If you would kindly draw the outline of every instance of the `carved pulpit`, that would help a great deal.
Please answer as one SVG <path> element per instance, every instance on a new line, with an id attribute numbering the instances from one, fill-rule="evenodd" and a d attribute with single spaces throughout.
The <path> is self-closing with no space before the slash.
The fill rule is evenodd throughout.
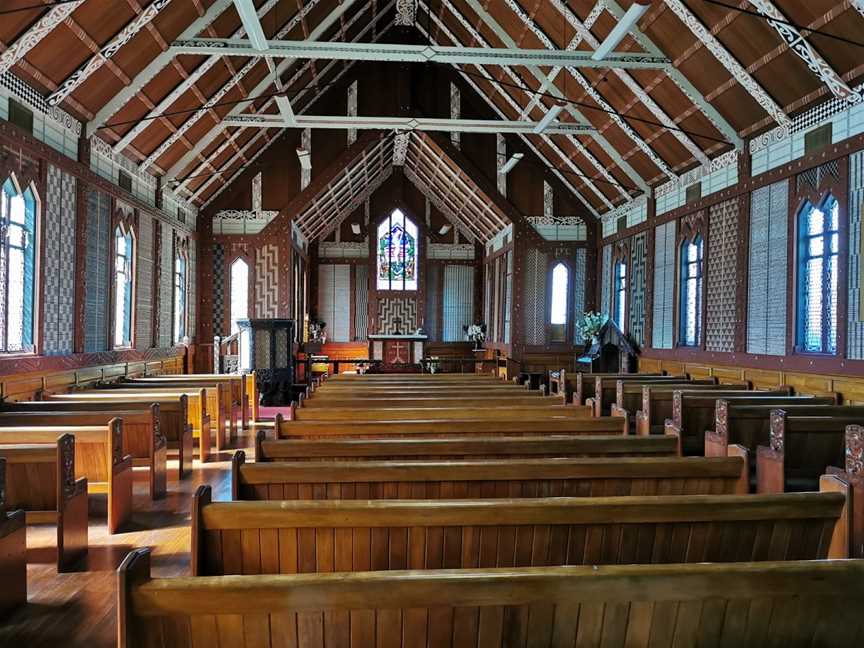
<path id="1" fill-rule="evenodd" d="M 420 364 L 424 356 L 427 336 L 419 334 L 402 334 L 399 330 L 402 321 L 397 318 L 394 322 L 397 332 L 390 334 L 374 334 L 368 336 L 369 344 L 369 358 L 374 361 L 378 361 L 377 367 L 381 372 L 403 373 L 420 371 Z"/>
<path id="2" fill-rule="evenodd" d="M 636 370 L 636 361 L 638 350 L 635 344 L 631 342 L 611 318 L 603 326 L 593 340 L 587 344 L 581 357 L 576 360 L 583 365 L 585 371 L 596 373 L 629 373 Z"/>

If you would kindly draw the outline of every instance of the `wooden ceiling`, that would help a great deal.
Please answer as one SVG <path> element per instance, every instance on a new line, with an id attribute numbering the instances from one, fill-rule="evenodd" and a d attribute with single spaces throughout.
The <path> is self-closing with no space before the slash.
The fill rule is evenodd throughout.
<path id="1" fill-rule="evenodd" d="M 830 38 L 722 6 L 711 0 L 653 0 L 650 8 L 616 51 L 666 55 L 672 62 L 668 70 L 461 65 L 456 69 L 503 118 L 539 121 L 558 96 L 568 100 L 560 121 L 583 121 L 597 128 L 594 135 L 522 135 L 525 142 L 561 176 L 590 212 L 598 216 L 726 151 L 743 146 L 742 140 L 773 127 L 806 108 L 836 95 L 854 103 L 864 70 L 864 47 L 841 40 L 864 41 L 864 0 L 725 0 L 736 7 L 841 37 Z M 265 59 L 168 54 L 171 41 L 198 36 L 213 38 L 242 37 L 240 20 L 231 0 L 82 0 L 51 6 L 0 15 L 0 71 L 10 69 L 88 125 L 88 129 L 152 173 L 180 180 L 180 192 L 202 206 L 278 134 L 279 130 L 218 126 L 227 113 L 274 112 L 270 97 L 276 90 Z M 415 0 L 415 42 L 472 47 L 593 50 L 608 35 L 633 0 Z M 292 40 L 387 42 L 397 13 L 395 0 L 255 0 L 266 37 Z M 278 75 L 299 113 L 339 77 L 350 73 L 351 61 L 287 60 Z M 3 0 L 0 11 L 31 6 L 36 0 Z M 406 166 L 418 177 L 429 172 L 420 152 L 417 167 Z"/>

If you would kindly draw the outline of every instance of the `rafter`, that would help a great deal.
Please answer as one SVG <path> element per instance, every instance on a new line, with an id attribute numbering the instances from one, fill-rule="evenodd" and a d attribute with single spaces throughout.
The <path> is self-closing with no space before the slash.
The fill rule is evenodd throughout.
<path id="1" fill-rule="evenodd" d="M 839 73 L 815 50 L 798 29 L 788 22 L 787 18 L 771 0 L 748 0 L 760 12 L 779 35 L 781 39 L 807 66 L 810 71 L 837 97 L 845 100 L 850 103 L 860 103 L 864 97 L 859 91 L 853 89 L 844 81 Z"/>
<path id="2" fill-rule="evenodd" d="M 0 74 L 5 73 L 19 61 L 79 7 L 86 0 L 79 0 L 53 7 L 22 35 L 7 49 L 0 54 Z"/>
<path id="3" fill-rule="evenodd" d="M 779 124 L 787 127 L 791 126 L 791 119 L 766 91 L 753 78 L 736 59 L 689 9 L 681 0 L 664 0 L 665 4 L 675 13 L 684 24 L 734 78 L 773 119 Z"/>
<path id="4" fill-rule="evenodd" d="M 557 50 L 545 50 L 521 49 L 517 47 L 497 48 L 447 47 L 420 45 L 349 43 L 322 43 L 287 41 L 276 39 L 269 40 L 267 49 L 258 51 L 249 40 L 243 39 L 199 39 L 175 41 L 170 50 L 176 54 L 206 55 L 220 54 L 224 56 L 290 58 L 312 58 L 322 60 L 363 60 L 367 61 L 460 64 L 507 65 L 561 65 L 571 67 L 601 68 L 618 67 L 633 69 L 662 69 L 670 64 L 669 58 L 638 54 L 611 54 L 601 61 L 591 59 L 592 52 Z"/>
<path id="5" fill-rule="evenodd" d="M 46 99 L 47 103 L 52 106 L 57 106 L 72 92 L 112 57 L 142 29 L 147 25 L 164 9 L 170 4 L 171 0 L 154 0 L 143 12 L 138 15 L 93 56 L 62 82 L 57 90 L 51 93 Z"/>
<path id="6" fill-rule="evenodd" d="M 166 51 L 159 54 L 122 89 L 98 111 L 88 123 L 86 129 L 87 138 L 92 136 L 99 128 L 103 127 L 112 116 L 138 94 L 149 81 L 172 61 L 173 55 Z M 232 5 L 233 0 L 216 0 L 205 13 L 193 21 L 177 38 L 191 38 L 197 35 Z"/>

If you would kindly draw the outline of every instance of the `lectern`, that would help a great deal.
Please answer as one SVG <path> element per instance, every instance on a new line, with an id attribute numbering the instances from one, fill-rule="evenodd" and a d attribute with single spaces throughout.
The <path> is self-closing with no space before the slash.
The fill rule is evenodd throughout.
<path id="1" fill-rule="evenodd" d="M 239 341 L 239 368 L 241 373 L 255 371 L 259 393 L 262 395 L 262 404 L 267 405 L 289 404 L 292 400 L 292 387 L 294 380 L 294 355 L 292 347 L 294 337 L 295 321 L 290 319 L 249 319 L 236 322 L 240 328 Z"/>

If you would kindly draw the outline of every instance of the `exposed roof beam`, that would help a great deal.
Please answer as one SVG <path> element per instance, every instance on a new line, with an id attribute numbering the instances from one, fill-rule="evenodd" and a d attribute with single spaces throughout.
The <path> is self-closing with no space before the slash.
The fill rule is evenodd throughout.
<path id="1" fill-rule="evenodd" d="M 864 17 L 864 0 L 849 0 L 851 5 Z"/>
<path id="2" fill-rule="evenodd" d="M 822 81 L 835 96 L 850 103 L 860 103 L 864 97 L 861 92 L 853 89 L 844 81 L 839 73 L 818 53 L 798 30 L 788 22 L 787 18 L 776 6 L 771 0 L 748 0 L 760 14 L 764 16 L 790 50 L 798 56 L 818 79 Z"/>
<path id="3" fill-rule="evenodd" d="M 705 97 L 682 72 L 677 69 L 674 64 L 665 70 L 666 74 L 679 88 L 682 92 L 723 135 L 730 142 L 739 150 L 743 148 L 743 141 L 736 130 Z M 658 55 L 665 55 L 658 46 L 639 29 L 638 25 L 631 30 L 630 35 L 645 51 Z M 567 18 L 571 25 L 579 21 L 563 0 L 552 0 L 552 4 Z M 619 19 L 624 15 L 624 11 L 616 0 L 602 0 L 611 14 Z"/>
<path id="4" fill-rule="evenodd" d="M 592 58 L 596 60 L 602 60 L 608 57 L 612 53 L 650 7 L 650 5 L 642 5 L 634 2 L 613 29 L 600 45 L 596 48 Z"/>
<path id="5" fill-rule="evenodd" d="M 131 83 L 118 92 L 114 97 L 103 106 L 86 125 L 86 134 L 89 138 L 99 128 L 105 125 L 109 118 L 124 106 L 158 73 L 165 67 L 170 64 L 173 58 L 169 50 L 159 54 L 140 72 L 132 79 Z M 190 38 L 195 36 L 217 18 L 231 5 L 233 0 L 216 0 L 207 10 L 205 14 L 196 19 L 180 34 L 179 38 Z"/>
<path id="6" fill-rule="evenodd" d="M 59 85 L 58 89 L 51 93 L 46 99 L 47 103 L 52 106 L 57 106 L 70 94 L 104 64 L 110 59 L 142 29 L 146 27 L 158 14 L 170 4 L 171 0 L 154 0 L 144 11 L 139 14 L 94 55 L 63 81 Z"/>
<path id="7" fill-rule="evenodd" d="M 413 131 L 468 132 L 483 133 L 527 133 L 534 132 L 543 122 L 523 121 L 481 120 L 439 118 L 391 117 L 383 116 L 371 117 L 325 116 L 296 116 L 293 123 L 281 115 L 259 114 L 242 114 L 237 116 L 223 118 L 222 124 L 229 126 L 257 127 L 261 128 L 290 127 L 322 129 L 371 129 Z M 593 134 L 596 129 L 590 125 L 556 121 L 543 128 L 546 134 L 567 134 L 578 135 Z"/>
<path id="8" fill-rule="evenodd" d="M 323 60 L 364 60 L 368 61 L 461 64 L 504 65 L 562 65 L 571 67 L 653 69 L 663 69 L 672 63 L 668 58 L 642 54 L 612 54 L 601 62 L 591 59 L 592 52 L 558 50 L 507 48 L 482 48 L 389 44 L 309 42 L 270 40 L 267 50 L 257 51 L 247 39 L 195 39 L 183 41 L 179 40 L 172 44 L 171 51 L 177 54 L 238 56 L 243 57 L 267 56 L 275 58 L 309 58 Z"/>
<path id="9" fill-rule="evenodd" d="M 666 163 L 634 129 L 614 109 L 593 87 L 589 81 L 572 66 L 567 66 L 569 74 L 606 113 L 610 118 L 643 152 L 661 172 L 672 178 L 676 177 L 674 173 Z M 478 0 L 467 0 L 467 4 L 473 8 L 478 14 L 506 44 L 513 42 L 508 32 L 487 12 L 483 9 Z M 548 38 L 514 0 L 507 0 L 507 4 L 522 22 L 548 46 L 552 43 Z M 542 82 L 546 75 L 537 68 L 530 69 L 537 80 Z M 554 84 L 551 88 L 553 94 L 564 99 L 558 88 Z M 570 109 L 575 110 L 571 104 Z M 609 145 L 609 149 L 615 149 Z"/>
<path id="10" fill-rule="evenodd" d="M 221 123 L 216 125 L 174 164 L 168 171 L 168 176 L 175 177 L 181 171 L 207 147 L 224 129 L 225 125 Z M 337 5 L 315 28 L 309 35 L 307 41 L 315 41 L 322 37 L 356 1 L 357 0 L 344 0 L 341 4 Z M 280 76 L 294 63 L 294 59 L 287 59 L 280 62 L 275 71 L 267 74 L 251 91 L 248 98 L 258 97 L 273 84 L 275 79 Z M 155 161 L 156 157 L 161 156 L 173 143 L 169 139 L 158 148 L 151 157 Z M 237 104 L 225 116 L 229 117 L 241 114 L 246 108 L 246 104 Z M 217 97 L 227 92 L 226 87 L 232 83 L 233 79 L 228 84 L 218 91 L 208 103 L 218 101 Z M 257 59 L 252 59 L 237 75 L 244 74 L 243 70 L 254 67 Z M 191 116 L 184 125 L 193 119 L 197 120 L 204 112 L 203 108 Z M 365 11 L 361 10 L 352 16 L 351 23 L 357 20 Z"/>
<path id="11" fill-rule="evenodd" d="M 5 73 L 19 61 L 82 4 L 86 0 L 79 0 L 53 7 L 23 34 L 7 49 L 0 54 L 0 74 Z"/>
<path id="12" fill-rule="evenodd" d="M 268 42 L 254 4 L 251 0 L 234 0 L 234 4 L 251 46 L 258 51 L 265 51 L 268 47 Z"/>
<path id="13" fill-rule="evenodd" d="M 664 0 L 665 4 L 671 9 L 696 37 L 715 57 L 735 79 L 772 118 L 779 124 L 787 127 L 791 126 L 791 120 L 783 110 L 765 90 L 744 68 L 719 41 L 711 32 L 684 4 L 681 0 Z"/>

